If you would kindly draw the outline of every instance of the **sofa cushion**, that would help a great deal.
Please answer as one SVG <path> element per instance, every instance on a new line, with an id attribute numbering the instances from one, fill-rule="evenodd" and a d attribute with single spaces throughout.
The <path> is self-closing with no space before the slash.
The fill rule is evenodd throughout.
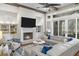
<path id="1" fill-rule="evenodd" d="M 54 48 L 50 50 L 47 52 L 47 55 L 57 56 L 63 54 L 64 53 L 72 47 L 79 43 L 79 40 L 75 39 L 74 39 L 71 41 L 67 42 L 63 44 L 58 44 L 52 47 Z"/>
<path id="2" fill-rule="evenodd" d="M 68 39 L 66 37 L 62 36 L 53 36 L 52 39 L 58 41 L 64 42 L 64 39 Z"/>
<path id="3" fill-rule="evenodd" d="M 74 40 L 64 43 L 72 46 L 73 46 L 78 43 L 79 43 L 79 40 L 77 39 L 72 39 Z"/>
<path id="4" fill-rule="evenodd" d="M 42 49 L 42 53 L 47 54 L 47 50 L 48 51 L 53 47 L 49 46 L 51 47 L 47 46 L 44 46 Z"/>
<path id="5" fill-rule="evenodd" d="M 70 48 L 68 47 L 67 47 L 61 44 L 56 44 L 58 45 L 53 46 L 53 48 L 48 51 L 47 54 L 48 55 L 52 56 L 56 56 L 60 55 L 65 51 Z"/>

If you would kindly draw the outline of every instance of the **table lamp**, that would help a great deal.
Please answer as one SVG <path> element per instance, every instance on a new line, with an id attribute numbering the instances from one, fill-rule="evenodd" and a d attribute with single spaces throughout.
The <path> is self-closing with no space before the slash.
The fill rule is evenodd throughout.
<path id="1" fill-rule="evenodd" d="M 48 29 L 48 39 L 50 39 L 50 33 L 51 33 L 50 29 Z"/>

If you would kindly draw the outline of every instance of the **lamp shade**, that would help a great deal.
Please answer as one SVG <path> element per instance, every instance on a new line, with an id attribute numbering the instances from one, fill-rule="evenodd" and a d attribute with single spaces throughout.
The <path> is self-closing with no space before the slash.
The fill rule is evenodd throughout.
<path id="1" fill-rule="evenodd" d="M 50 28 L 49 30 L 48 28 L 47 32 L 51 32 Z"/>

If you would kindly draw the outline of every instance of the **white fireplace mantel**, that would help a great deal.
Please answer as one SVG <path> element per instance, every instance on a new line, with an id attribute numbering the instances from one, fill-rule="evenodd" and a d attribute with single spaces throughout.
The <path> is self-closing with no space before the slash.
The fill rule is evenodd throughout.
<path id="1" fill-rule="evenodd" d="M 25 32 L 29 33 L 27 32 L 33 32 L 33 38 L 34 40 L 34 35 L 36 32 L 36 28 L 21 28 L 21 42 L 24 42 L 23 37 L 23 33 L 27 33 Z"/>

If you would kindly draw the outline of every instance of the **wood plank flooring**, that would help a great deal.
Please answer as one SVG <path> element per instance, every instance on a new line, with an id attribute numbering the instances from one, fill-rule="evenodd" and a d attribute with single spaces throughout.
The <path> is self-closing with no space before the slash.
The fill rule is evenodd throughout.
<path id="1" fill-rule="evenodd" d="M 79 56 L 79 51 L 74 55 L 75 56 Z"/>

